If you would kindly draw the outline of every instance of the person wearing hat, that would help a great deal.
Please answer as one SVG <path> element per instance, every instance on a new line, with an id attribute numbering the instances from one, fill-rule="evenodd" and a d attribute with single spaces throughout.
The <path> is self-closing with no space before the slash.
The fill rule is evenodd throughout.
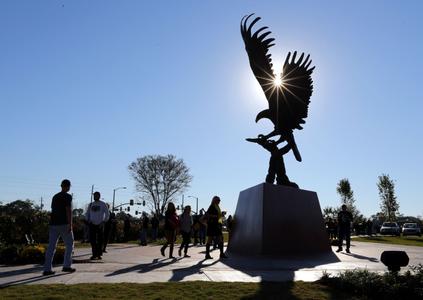
<path id="1" fill-rule="evenodd" d="M 108 209 L 107 204 L 100 200 L 100 194 L 98 191 L 93 194 L 94 200 L 88 207 L 86 214 L 86 219 L 89 225 L 89 231 L 90 241 L 92 249 L 92 255 L 90 259 L 102 259 L 103 250 L 104 228 L 104 223 L 108 220 L 110 215 Z"/>

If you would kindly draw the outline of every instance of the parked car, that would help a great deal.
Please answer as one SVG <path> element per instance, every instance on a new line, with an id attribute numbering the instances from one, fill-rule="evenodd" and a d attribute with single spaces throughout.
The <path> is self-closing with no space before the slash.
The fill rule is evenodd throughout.
<path id="1" fill-rule="evenodd" d="M 385 235 L 395 235 L 400 236 L 401 231 L 400 228 L 396 222 L 384 222 L 381 227 L 380 230 L 380 234 Z"/>
<path id="2" fill-rule="evenodd" d="M 402 230 L 402 232 L 403 236 L 408 235 L 416 235 L 421 236 L 421 230 L 418 226 L 417 223 L 404 223 Z"/>

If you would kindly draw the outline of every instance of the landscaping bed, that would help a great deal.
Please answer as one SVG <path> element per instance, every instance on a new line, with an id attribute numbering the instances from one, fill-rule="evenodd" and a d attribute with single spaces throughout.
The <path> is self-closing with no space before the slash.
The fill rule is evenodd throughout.
<path id="1" fill-rule="evenodd" d="M 0 247 L 0 264 L 5 264 L 9 265 L 18 264 L 35 264 L 44 262 L 46 247 L 45 245 L 5 245 Z M 64 246 L 58 245 L 56 248 L 56 250 L 53 261 L 54 263 L 59 262 L 63 262 L 63 259 L 65 250 Z"/>

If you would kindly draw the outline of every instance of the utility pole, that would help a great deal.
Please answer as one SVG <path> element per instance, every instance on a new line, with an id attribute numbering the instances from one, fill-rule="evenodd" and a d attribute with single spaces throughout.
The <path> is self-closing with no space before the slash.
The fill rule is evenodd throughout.
<path id="1" fill-rule="evenodd" d="M 114 212 L 115 206 L 115 193 L 116 189 L 113 189 L 113 193 L 112 208 L 112 212 Z"/>
<path id="2" fill-rule="evenodd" d="M 112 208 L 112 212 L 114 212 L 115 204 L 115 192 L 120 189 L 126 189 L 126 187 L 119 187 L 114 189 L 113 190 L 113 197 Z"/>
<path id="3" fill-rule="evenodd" d="M 195 198 L 196 200 L 196 213 L 198 216 L 198 197 L 192 196 L 187 196 L 190 198 Z"/>
<path id="4" fill-rule="evenodd" d="M 185 210 L 184 209 L 184 194 L 182 194 L 182 204 L 181 211 Z"/>
<path id="5" fill-rule="evenodd" d="M 42 212 L 43 209 L 43 197 L 41 197 L 41 201 L 40 208 Z"/>

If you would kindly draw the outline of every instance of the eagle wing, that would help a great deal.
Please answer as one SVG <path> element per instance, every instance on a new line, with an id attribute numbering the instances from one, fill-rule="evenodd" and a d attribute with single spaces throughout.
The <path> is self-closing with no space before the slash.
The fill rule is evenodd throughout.
<path id="1" fill-rule="evenodd" d="M 265 30 L 269 27 L 262 27 L 253 33 L 251 28 L 262 18 L 257 17 L 248 25 L 249 18 L 255 14 L 251 14 L 245 17 L 241 21 L 241 34 L 245 44 L 245 48 L 248 55 L 251 68 L 256 78 L 260 84 L 268 100 L 269 99 L 275 76 L 272 67 L 273 67 L 272 63 L 271 54 L 268 54 L 270 47 L 274 46 L 273 42 L 275 38 L 267 38 L 271 32 Z"/>
<path id="2" fill-rule="evenodd" d="M 288 53 L 283 68 L 281 76 L 282 82 L 280 89 L 281 98 L 279 110 L 279 119 L 283 124 L 278 125 L 287 129 L 302 129 L 301 123 L 302 124 L 306 123 L 304 119 L 308 116 L 308 108 L 313 89 L 312 80 L 311 75 L 315 67 L 310 68 L 311 62 L 309 54 L 304 61 L 304 53 L 296 60 L 297 51 L 295 51 L 291 57 L 291 52 Z"/>

